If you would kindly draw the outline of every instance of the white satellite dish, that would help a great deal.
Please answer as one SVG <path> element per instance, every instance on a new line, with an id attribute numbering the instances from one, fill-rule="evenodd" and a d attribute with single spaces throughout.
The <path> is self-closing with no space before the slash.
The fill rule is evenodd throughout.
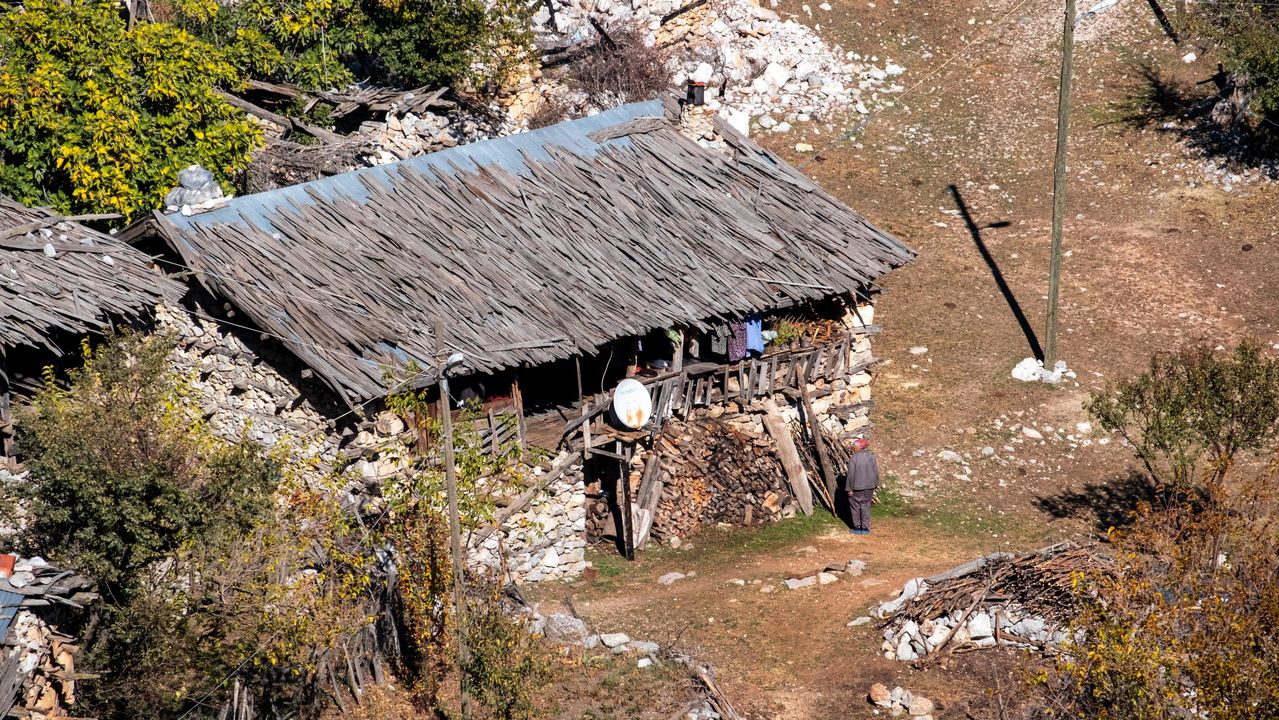
<path id="1" fill-rule="evenodd" d="M 618 422 L 631 429 L 639 429 L 647 423 L 652 414 L 652 402 L 648 389 L 637 380 L 628 378 L 621 381 L 617 386 L 613 394 L 612 409 L 614 415 Z"/>

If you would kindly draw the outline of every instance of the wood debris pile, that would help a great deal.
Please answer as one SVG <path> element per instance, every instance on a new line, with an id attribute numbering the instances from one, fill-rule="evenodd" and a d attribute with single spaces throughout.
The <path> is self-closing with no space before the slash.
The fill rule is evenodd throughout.
<path id="1" fill-rule="evenodd" d="M 951 653 L 1004 645 L 1049 650 L 1067 640 L 1067 626 L 1075 611 L 1081 579 L 1088 583 L 1112 567 L 1112 559 L 1094 546 L 1082 546 L 1067 541 L 1022 555 L 995 553 L 928 578 L 917 578 L 908 582 L 899 597 L 876 608 L 872 613 L 883 620 L 884 656 L 902 661 L 937 660 Z"/>
<path id="2" fill-rule="evenodd" d="M 81 620 L 80 613 L 97 598 L 88 580 L 68 571 L 58 571 L 39 558 L 22 559 L 0 554 L 0 717 L 10 716 L 37 718 L 63 715 L 76 702 L 76 682 L 96 676 L 77 672 L 76 664 L 79 648 L 74 638 L 59 631 L 60 627 L 70 626 Z"/>
<path id="3" fill-rule="evenodd" d="M 742 432 L 720 419 L 704 418 L 688 422 L 668 421 L 657 444 L 666 475 L 663 492 L 653 520 L 652 536 L 665 545 L 694 533 L 701 525 L 722 522 L 744 525 L 756 525 L 793 515 L 796 509 L 772 441 Z"/>

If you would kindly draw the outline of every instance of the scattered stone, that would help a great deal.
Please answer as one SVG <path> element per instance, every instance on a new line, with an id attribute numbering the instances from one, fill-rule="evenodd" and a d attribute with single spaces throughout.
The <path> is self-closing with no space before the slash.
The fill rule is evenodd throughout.
<path id="1" fill-rule="evenodd" d="M 652 659 L 648 657 L 645 657 L 638 660 L 637 665 L 638 668 L 646 668 L 652 666 L 654 663 Z"/>
<path id="2" fill-rule="evenodd" d="M 657 581 L 660 585 L 669 586 L 678 581 L 689 577 L 683 573 L 677 572 L 670 572 L 659 577 Z"/>
<path id="3" fill-rule="evenodd" d="M 908 707 L 908 714 L 915 717 L 930 715 L 933 711 L 934 707 L 934 703 L 928 698 L 921 696 L 914 696 L 911 700 Z"/>
<path id="4" fill-rule="evenodd" d="M 743 579 L 733 579 L 729 581 L 729 584 L 740 586 L 744 586 L 748 583 Z"/>
<path id="5" fill-rule="evenodd" d="M 859 576 L 864 570 L 866 566 L 865 561 L 858 559 L 848 561 L 845 572 L 853 577 Z"/>
<path id="6" fill-rule="evenodd" d="M 816 577 L 819 584 L 822 585 L 827 585 L 835 582 L 839 579 L 835 574 L 823 571 L 818 573 Z"/>
<path id="7" fill-rule="evenodd" d="M 891 704 L 890 693 L 886 686 L 880 683 L 876 683 L 871 686 L 868 696 L 868 698 L 871 703 L 881 707 L 887 707 Z"/>
<path id="8" fill-rule="evenodd" d="M 925 346 L 914 346 L 909 349 L 910 354 L 915 355 L 922 355 L 928 353 L 928 348 Z"/>
<path id="9" fill-rule="evenodd" d="M 802 578 L 794 578 L 786 579 L 783 584 L 790 590 L 794 590 L 814 585 L 816 584 L 818 579 L 815 575 Z"/>
<path id="10" fill-rule="evenodd" d="M 846 625 L 849 627 L 856 627 L 870 623 L 873 619 L 868 616 L 861 616 L 851 621 Z"/>
<path id="11" fill-rule="evenodd" d="M 630 650 L 647 655 L 653 655 L 657 653 L 660 648 L 658 644 L 654 642 L 634 640 L 629 643 Z"/>
<path id="12" fill-rule="evenodd" d="M 608 633 L 600 635 L 600 640 L 605 647 L 614 648 L 624 645 L 631 640 L 625 633 Z"/>
<path id="13" fill-rule="evenodd" d="M 546 617 L 542 624 L 542 635 L 553 642 L 569 644 L 583 644 L 590 634 L 586 623 L 580 619 L 563 613 L 556 613 Z"/>
<path id="14" fill-rule="evenodd" d="M 944 461 L 954 463 L 964 463 L 963 457 L 959 453 L 952 450 L 943 450 L 939 453 L 939 457 Z"/>
<path id="15" fill-rule="evenodd" d="M 1044 435 L 1035 429 L 1027 426 L 1022 428 L 1021 432 L 1023 436 L 1033 440 L 1042 440 Z"/>
<path id="16" fill-rule="evenodd" d="M 814 148 L 811 144 L 802 142 L 796 144 L 794 148 L 796 152 L 803 153 L 809 153 L 813 152 Z"/>

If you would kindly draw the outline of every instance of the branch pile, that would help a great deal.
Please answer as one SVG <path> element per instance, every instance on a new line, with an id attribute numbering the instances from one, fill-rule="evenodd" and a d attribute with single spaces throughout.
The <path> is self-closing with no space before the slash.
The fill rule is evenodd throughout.
<path id="1" fill-rule="evenodd" d="M 881 605 L 871 613 L 883 620 L 884 656 L 902 661 L 938 660 L 948 654 L 1003 645 L 1048 650 L 1066 641 L 1066 629 L 1076 609 L 1079 578 L 1093 578 L 1112 569 L 1112 559 L 1094 547 L 1065 542 L 1018 556 L 998 552 L 930 577 L 910 580 L 899 597 Z"/>

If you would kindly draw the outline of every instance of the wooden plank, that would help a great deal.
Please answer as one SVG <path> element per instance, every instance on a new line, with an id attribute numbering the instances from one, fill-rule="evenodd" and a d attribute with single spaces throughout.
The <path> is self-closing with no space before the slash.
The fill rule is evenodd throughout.
<path id="1" fill-rule="evenodd" d="M 792 435 L 774 401 L 771 397 L 765 400 L 766 413 L 762 419 L 765 427 L 777 446 L 780 459 L 793 495 L 805 515 L 811 515 L 813 511 L 813 500 L 809 482 Z"/>
<path id="2" fill-rule="evenodd" d="M 818 457 L 828 496 L 834 499 L 837 488 L 837 479 L 831 463 L 825 441 L 825 435 L 813 411 L 812 405 L 805 384 L 800 384 L 799 391 L 803 406 L 803 411 Z"/>

